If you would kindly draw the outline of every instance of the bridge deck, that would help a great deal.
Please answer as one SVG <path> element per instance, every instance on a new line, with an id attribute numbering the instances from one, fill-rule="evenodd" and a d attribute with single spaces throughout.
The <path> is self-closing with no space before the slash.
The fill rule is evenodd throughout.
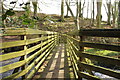
<path id="1" fill-rule="evenodd" d="M 33 80 L 40 79 L 38 78 L 44 79 L 44 78 L 48 79 L 53 78 L 74 78 L 74 74 L 72 68 L 69 56 L 68 52 L 67 54 L 65 47 L 66 49 L 65 44 L 60 44 L 56 47 L 55 47 L 49 56 L 46 60 L 43 65 L 38 71 L 33 78 Z"/>

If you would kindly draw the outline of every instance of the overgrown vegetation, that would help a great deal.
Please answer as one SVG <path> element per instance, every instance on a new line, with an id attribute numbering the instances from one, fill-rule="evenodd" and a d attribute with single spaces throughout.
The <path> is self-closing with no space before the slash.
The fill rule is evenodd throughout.
<path id="1" fill-rule="evenodd" d="M 111 57 L 114 58 L 118 58 L 119 55 L 120 57 L 120 52 L 111 51 L 107 50 L 104 50 L 92 48 L 89 48 L 85 50 L 85 52 L 96 55 L 105 56 Z M 100 66 L 107 67 L 113 69 L 120 69 L 120 66 L 119 66 L 115 65 L 117 66 L 112 65 L 108 64 L 110 65 L 100 62 L 94 61 L 92 61 L 92 63 Z"/>

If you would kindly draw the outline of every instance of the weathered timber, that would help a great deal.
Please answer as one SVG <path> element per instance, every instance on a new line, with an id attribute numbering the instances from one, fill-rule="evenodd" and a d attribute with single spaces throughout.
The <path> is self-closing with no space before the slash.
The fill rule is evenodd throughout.
<path id="1" fill-rule="evenodd" d="M 120 38 L 120 29 L 81 29 L 79 33 L 80 36 L 88 36 L 101 37 L 113 37 Z"/>
<path id="2" fill-rule="evenodd" d="M 115 71 L 110 69 L 97 66 L 90 64 L 88 64 L 81 62 L 79 64 L 82 68 L 87 69 L 88 69 L 102 73 L 110 76 L 113 77 L 120 79 L 120 72 Z"/>
<path id="3" fill-rule="evenodd" d="M 83 72 L 78 72 L 79 76 L 80 76 L 86 79 L 93 80 L 102 80 L 97 77 Z"/>
<path id="4" fill-rule="evenodd" d="M 105 44 L 95 43 L 82 42 L 81 41 L 79 45 L 85 47 L 96 48 L 106 50 L 116 51 L 120 52 L 120 46 L 114 45 Z"/>
<path id="5" fill-rule="evenodd" d="M 78 50 L 78 54 L 82 57 L 88 58 L 92 60 L 94 60 L 108 64 L 111 64 L 120 66 L 120 59 L 116 59 L 111 57 L 105 56 L 96 55 L 88 53 L 84 53 L 80 54 Z M 113 63 L 110 63 L 111 62 Z"/>

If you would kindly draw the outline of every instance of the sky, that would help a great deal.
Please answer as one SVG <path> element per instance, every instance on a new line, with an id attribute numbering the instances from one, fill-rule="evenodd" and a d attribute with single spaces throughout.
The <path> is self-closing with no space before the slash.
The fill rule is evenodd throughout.
<path id="1" fill-rule="evenodd" d="M 60 16 L 61 12 L 61 7 L 60 9 L 61 5 L 60 7 L 61 1 L 62 0 L 38 0 L 38 4 L 40 9 L 38 9 L 38 12 L 42 13 L 51 14 L 59 14 Z M 91 18 L 91 13 L 92 5 L 89 5 L 89 10 L 87 10 L 88 5 L 88 1 L 89 1 L 90 4 L 91 2 L 91 0 L 86 0 L 85 1 L 86 1 L 86 3 L 84 9 L 84 15 L 82 16 L 87 17 L 87 13 L 88 11 L 89 15 L 88 17 Z M 105 9 L 105 7 L 103 6 L 106 2 L 106 0 L 103 0 L 102 9 L 102 17 L 103 15 L 102 20 L 106 21 L 107 19 L 107 15 Z M 19 5 L 19 4 L 24 3 L 25 3 L 29 0 L 18 0 L 18 2 L 17 2 L 15 10 L 23 10 Z M 17 0 L 5 0 L 4 4 L 7 6 L 5 6 L 6 8 L 12 6 L 12 7 L 15 5 L 10 5 L 10 3 L 11 1 L 15 1 Z M 71 6 L 72 12 L 73 10 L 74 16 L 76 13 L 76 6 Z M 97 10 L 95 6 L 95 16 L 97 14 Z M 65 6 L 64 10 L 65 8 L 65 12 L 67 8 L 65 4 Z M 71 3 L 71 5 L 75 5 L 75 3 Z M 31 7 L 31 8 L 33 12 L 32 6 L 33 8 L 32 4 Z M 114 0 L 110 0 L 112 1 L 112 5 Z M 76 0 L 71 0 L 73 2 Z M 83 0 L 82 0 L 82 4 L 83 2 L 84 0 Z M 65 14 L 66 16 L 66 11 Z M 96 7 L 96 4 L 95 5 Z M 69 14 L 70 16 L 70 13 Z"/>

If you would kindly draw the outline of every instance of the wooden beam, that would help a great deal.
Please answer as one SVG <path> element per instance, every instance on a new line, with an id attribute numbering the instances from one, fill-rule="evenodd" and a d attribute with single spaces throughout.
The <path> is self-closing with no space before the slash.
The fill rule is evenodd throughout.
<path id="1" fill-rule="evenodd" d="M 84 42 L 80 42 L 80 44 L 78 45 L 86 47 L 101 49 L 106 50 L 116 51 L 120 52 L 120 46 L 114 45 L 105 44 L 95 43 L 90 43 Z"/>
<path id="2" fill-rule="evenodd" d="M 100 37 L 113 37 L 120 38 L 120 29 L 81 29 L 79 33 L 81 37 L 82 36 L 87 36 Z"/>
<path id="3" fill-rule="evenodd" d="M 79 66 L 85 69 L 87 69 L 99 72 L 110 76 L 113 77 L 120 79 L 120 72 L 119 72 L 109 69 L 97 66 L 91 64 L 87 64 L 83 62 L 82 62 L 78 64 L 81 65 Z"/>

